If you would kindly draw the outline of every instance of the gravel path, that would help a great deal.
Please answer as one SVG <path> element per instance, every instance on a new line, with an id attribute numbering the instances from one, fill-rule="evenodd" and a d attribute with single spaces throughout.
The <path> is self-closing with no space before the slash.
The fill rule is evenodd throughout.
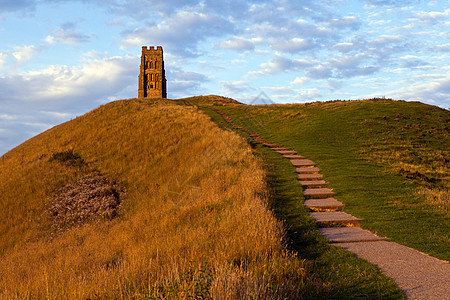
<path id="1" fill-rule="evenodd" d="M 408 299 L 425 299 L 429 300 L 434 299 L 438 300 L 450 299 L 450 263 L 430 256 L 416 250 L 393 242 L 385 241 L 377 241 L 373 242 L 365 242 L 345 243 L 335 244 L 351 252 L 377 266 L 388 276 L 392 278 L 405 293 Z"/>

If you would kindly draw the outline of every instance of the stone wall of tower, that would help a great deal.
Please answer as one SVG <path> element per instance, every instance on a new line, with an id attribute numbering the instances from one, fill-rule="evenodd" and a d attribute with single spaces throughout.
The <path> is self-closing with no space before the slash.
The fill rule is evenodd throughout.
<path id="1" fill-rule="evenodd" d="M 143 46 L 142 51 L 139 79 L 138 98 L 167 98 L 166 87 L 166 82 L 164 65 L 163 54 L 163 50 L 161 46 L 157 46 L 156 49 L 152 46 L 149 47 Z"/>

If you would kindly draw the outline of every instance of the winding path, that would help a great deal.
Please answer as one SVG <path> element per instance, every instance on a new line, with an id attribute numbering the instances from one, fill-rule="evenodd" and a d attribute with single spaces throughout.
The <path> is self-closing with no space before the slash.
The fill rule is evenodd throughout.
<path id="1" fill-rule="evenodd" d="M 298 181 L 302 185 L 305 198 L 304 205 L 311 210 L 310 214 L 316 221 L 322 234 L 329 240 L 332 245 L 341 247 L 355 254 L 359 257 L 377 266 L 388 276 L 392 278 L 405 293 L 408 299 L 434 299 L 438 300 L 450 299 L 450 263 L 430 256 L 414 249 L 393 242 L 387 241 L 387 237 L 380 237 L 367 230 L 360 228 L 359 219 L 341 210 L 345 205 L 333 197 L 333 189 L 327 186 L 327 182 L 322 179 L 322 175 L 314 162 L 293 151 L 275 143 L 263 140 L 258 134 L 240 126 L 234 123 L 231 118 L 218 109 L 210 108 L 223 117 L 226 122 L 236 129 L 246 133 L 256 142 L 265 145 L 291 161 L 298 175 Z M 344 227 L 329 227 L 334 225 L 339 225 Z"/>

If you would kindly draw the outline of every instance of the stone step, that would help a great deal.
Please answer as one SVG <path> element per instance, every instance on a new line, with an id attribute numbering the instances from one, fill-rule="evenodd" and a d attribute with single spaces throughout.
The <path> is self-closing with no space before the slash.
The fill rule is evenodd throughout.
<path id="1" fill-rule="evenodd" d="M 271 147 L 272 149 L 273 150 L 278 152 L 279 151 L 288 151 L 290 150 L 284 147 L 278 146 L 275 147 Z"/>
<path id="2" fill-rule="evenodd" d="M 312 217 L 313 217 L 320 226 L 324 226 L 339 225 L 359 227 L 359 221 L 361 220 L 345 212 L 337 211 L 333 212 L 312 212 L 308 214 Z"/>
<path id="3" fill-rule="evenodd" d="M 283 155 L 292 155 L 296 154 L 296 151 L 286 150 L 274 150 L 277 152 Z"/>
<path id="4" fill-rule="evenodd" d="M 268 147 L 273 149 L 274 148 L 280 147 L 280 146 L 274 143 L 269 142 L 265 142 L 262 144 Z"/>
<path id="5" fill-rule="evenodd" d="M 304 195 L 311 198 L 325 198 L 334 195 L 334 193 L 332 189 L 328 188 L 308 188 L 310 189 L 305 189 L 303 192 Z"/>
<path id="6" fill-rule="evenodd" d="M 340 243 L 361 242 L 366 242 L 386 240 L 388 238 L 378 236 L 367 230 L 357 227 L 336 227 L 332 228 L 319 228 L 320 232 L 332 243 Z"/>
<path id="7" fill-rule="evenodd" d="M 328 184 L 327 183 L 327 182 L 323 180 L 307 180 L 305 181 L 299 180 L 299 183 L 303 186 L 308 188 L 311 187 L 322 187 Z"/>
<path id="8" fill-rule="evenodd" d="M 323 178 L 323 175 L 321 174 L 298 174 L 298 179 L 303 180 L 317 180 Z"/>
<path id="9" fill-rule="evenodd" d="M 305 159 L 305 157 L 297 154 L 293 155 L 282 155 L 286 158 L 291 159 Z"/>
<path id="10" fill-rule="evenodd" d="M 309 166 L 313 166 L 316 164 L 312 161 L 307 159 L 292 159 L 290 160 L 293 165 L 297 167 L 304 167 Z"/>
<path id="11" fill-rule="evenodd" d="M 304 205 L 311 210 L 316 211 L 336 211 L 344 207 L 345 205 L 341 202 L 333 198 L 326 198 L 324 199 L 308 199 L 304 201 Z"/>
<path id="12" fill-rule="evenodd" d="M 301 168 L 296 168 L 296 172 L 298 173 L 307 174 L 313 173 L 317 173 L 321 170 L 319 168 L 315 167 L 299 167 Z"/>

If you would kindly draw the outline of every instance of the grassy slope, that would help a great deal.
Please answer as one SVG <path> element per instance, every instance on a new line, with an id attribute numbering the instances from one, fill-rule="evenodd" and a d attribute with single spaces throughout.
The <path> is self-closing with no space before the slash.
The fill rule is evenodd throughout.
<path id="1" fill-rule="evenodd" d="M 268 174 L 273 209 L 279 218 L 285 220 L 290 248 L 299 252 L 302 260 L 285 251 L 281 227 L 266 208 L 266 192 L 260 160 L 233 134 L 218 130 L 193 108 L 180 107 L 169 101 L 150 101 L 130 100 L 109 104 L 71 122 L 65 123 L 38 136 L 0 158 L 0 215 L 0 258 L 0 295 L 4 298 L 45 297 L 51 298 L 124 297 L 150 298 L 163 295 L 174 298 L 191 296 L 234 297 L 343 298 L 401 298 L 401 292 L 375 268 L 334 247 L 328 247 L 301 205 L 301 196 L 292 167 L 277 154 L 257 146 L 256 153 L 262 154 Z M 393 175 L 367 160 L 375 158 L 367 153 L 373 146 L 367 138 L 361 144 L 364 148 L 334 152 L 343 142 L 335 135 L 321 134 L 324 128 L 335 129 L 335 120 L 349 119 L 344 127 L 355 140 L 354 125 L 357 120 L 366 125 L 371 124 L 370 131 L 383 133 L 384 121 L 398 117 L 392 114 L 386 119 L 369 116 L 352 119 L 355 111 L 320 106 L 248 107 L 213 97 L 199 101 L 187 99 L 201 106 L 215 104 L 245 125 L 318 161 L 335 189 L 340 176 L 349 177 L 336 166 L 345 166 L 356 157 L 356 170 L 365 165 L 378 176 Z M 50 228 L 51 220 L 45 213 L 45 205 L 54 190 L 87 174 L 93 170 L 120 181 L 127 187 L 128 195 L 120 218 L 71 229 L 56 238 Z M 75 168 L 49 160 L 51 155 L 71 148 L 86 161 L 87 165 Z M 370 152 L 384 158 L 392 145 L 383 142 L 383 147 Z M 412 187 L 402 177 L 394 176 L 402 185 L 401 193 Z M 403 171 L 412 167 L 401 164 L 394 167 L 406 175 L 416 173 Z M 397 209 L 404 197 L 402 193 L 393 203 Z M 447 170 L 442 169 L 429 178 L 442 176 Z M 341 186 L 340 200 L 350 185 Z M 323 147 L 333 139 L 331 150 Z M 430 212 L 426 205 L 422 205 L 421 210 Z M 442 215 L 442 209 L 430 211 Z"/>
<path id="2" fill-rule="evenodd" d="M 58 126 L 28 141 L 0 158 L 0 298 L 8 299 L 43 298 L 51 299 L 122 298 L 142 298 L 165 297 L 175 299 L 186 297 L 240 298 L 245 295 L 256 298 L 295 297 L 315 294 L 327 285 L 308 275 L 308 265 L 285 250 L 281 226 L 267 208 L 266 188 L 259 160 L 253 156 L 250 148 L 235 134 L 220 130 L 195 108 L 181 107 L 170 101 L 158 101 L 127 100 L 110 103 L 74 120 Z M 52 218 L 46 211 L 46 205 L 56 189 L 94 171 L 119 181 L 128 189 L 120 217 L 110 221 L 92 222 L 57 235 L 51 230 Z M 51 155 L 71 149 L 86 162 L 78 166 L 70 166 L 51 159 Z"/>
<path id="3" fill-rule="evenodd" d="M 337 193 L 336 197 L 347 205 L 346 211 L 364 219 L 361 225 L 393 240 L 444 259 L 450 260 L 448 221 L 449 213 L 449 171 L 448 167 L 449 147 L 449 112 L 439 108 L 417 103 L 383 100 L 316 103 L 308 105 L 242 106 L 217 107 L 228 114 L 241 125 L 257 132 L 265 139 L 274 141 L 298 152 L 317 162 L 318 166 L 322 169 L 326 179 Z"/>
<path id="4" fill-rule="evenodd" d="M 275 152 L 258 144 L 253 143 L 251 139 L 247 139 L 256 152 L 264 158 L 270 192 L 270 201 L 271 207 L 278 219 L 283 222 L 286 229 L 287 245 L 289 249 L 297 253 L 310 266 L 311 272 L 315 278 L 329 284 L 312 297 L 315 299 L 356 299 L 360 298 L 377 299 L 403 299 L 403 294 L 394 283 L 380 272 L 378 268 L 337 247 L 329 246 L 328 241 L 320 234 L 313 219 L 308 216 L 308 212 L 302 204 L 303 197 L 300 186 L 297 181 L 297 177 L 290 162 Z M 231 129 L 220 115 L 204 106 L 201 108 L 221 127 Z M 194 98 L 189 101 L 196 106 L 198 100 Z M 224 106 L 219 109 L 226 109 Z"/>

